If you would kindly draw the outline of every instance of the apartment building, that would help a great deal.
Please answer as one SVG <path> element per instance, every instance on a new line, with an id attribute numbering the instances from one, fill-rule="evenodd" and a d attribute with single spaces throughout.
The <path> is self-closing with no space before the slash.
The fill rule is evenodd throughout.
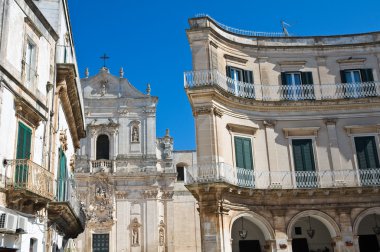
<path id="1" fill-rule="evenodd" d="M 249 31 L 232 28 L 220 23 L 205 14 L 190 19 L 187 34 L 192 54 L 193 70 L 184 74 L 185 89 L 192 108 L 196 127 L 197 165 L 185 167 L 185 184 L 195 197 L 199 205 L 202 251 L 359 251 L 379 251 L 380 202 L 379 190 L 380 180 L 379 152 L 380 114 L 380 32 L 346 35 L 298 37 L 280 33 L 266 33 Z"/>
<path id="2" fill-rule="evenodd" d="M 76 197 L 75 185 L 73 175 L 75 152 L 80 146 L 79 141 L 85 136 L 80 81 L 77 75 L 77 66 L 66 0 L 49 1 L 45 0 L 34 1 L 30 0 L 5 0 L 0 3 L 0 161 L 0 251 L 61 251 L 68 246 L 70 238 L 74 238 L 84 230 L 85 216 L 80 204 Z"/>

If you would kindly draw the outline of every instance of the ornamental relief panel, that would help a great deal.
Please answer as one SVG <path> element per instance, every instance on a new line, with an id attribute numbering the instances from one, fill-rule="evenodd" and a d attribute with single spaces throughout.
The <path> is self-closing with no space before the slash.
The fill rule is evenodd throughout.
<path id="1" fill-rule="evenodd" d="M 113 185 L 109 179 L 105 174 L 100 174 L 94 177 L 94 181 L 89 188 L 89 200 L 87 206 L 85 206 L 85 210 L 88 220 L 86 225 L 92 229 L 101 230 L 107 230 L 111 228 L 114 223 L 113 215 L 115 204 Z"/>

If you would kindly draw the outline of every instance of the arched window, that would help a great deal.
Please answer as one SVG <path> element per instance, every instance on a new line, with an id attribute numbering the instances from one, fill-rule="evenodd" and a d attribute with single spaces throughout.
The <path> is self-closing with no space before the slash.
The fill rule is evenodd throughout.
<path id="1" fill-rule="evenodd" d="M 99 135 L 97 139 L 96 146 L 96 158 L 97 160 L 102 159 L 109 159 L 109 139 L 107 135 Z"/>

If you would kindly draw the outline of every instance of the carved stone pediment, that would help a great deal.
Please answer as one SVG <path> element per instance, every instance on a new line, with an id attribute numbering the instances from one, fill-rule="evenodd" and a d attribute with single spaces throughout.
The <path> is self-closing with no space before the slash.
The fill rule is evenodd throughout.
<path id="1" fill-rule="evenodd" d="M 94 137 L 103 133 L 108 133 L 112 135 L 118 133 L 118 129 L 120 124 L 115 122 L 110 118 L 108 119 L 108 123 L 101 122 L 98 124 L 96 119 L 87 125 L 88 129 L 91 134 L 92 137 Z"/>

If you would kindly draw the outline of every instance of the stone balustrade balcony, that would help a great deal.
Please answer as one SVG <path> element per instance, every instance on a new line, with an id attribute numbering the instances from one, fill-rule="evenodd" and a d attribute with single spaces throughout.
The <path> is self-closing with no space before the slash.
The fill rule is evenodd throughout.
<path id="1" fill-rule="evenodd" d="M 326 100 L 347 99 L 351 99 L 369 97 L 380 97 L 380 82 L 341 83 L 327 84 L 313 84 L 291 85 L 265 84 L 253 84 L 235 80 L 228 77 L 216 70 L 202 70 L 200 71 L 184 72 L 184 85 L 186 89 L 192 89 L 208 87 L 215 87 L 237 97 L 252 99 L 259 101 L 290 101 L 313 100 Z"/>
<path id="2" fill-rule="evenodd" d="M 14 160 L 7 160 L 7 164 L 3 170 L 2 170 L 0 186 L 6 191 L 8 204 L 11 208 L 30 213 L 40 209 L 53 200 L 54 196 L 54 175 L 41 166 L 28 159 L 16 159 Z"/>
<path id="3" fill-rule="evenodd" d="M 259 189 L 297 189 L 328 188 L 351 187 L 367 187 L 380 185 L 380 168 L 365 169 L 359 170 L 337 170 L 301 171 L 258 171 L 241 168 L 236 168 L 225 163 L 214 163 L 216 164 L 200 165 L 186 167 L 185 185 L 200 184 L 208 184 L 222 182 L 244 188 Z"/>
<path id="4" fill-rule="evenodd" d="M 115 166 L 114 161 L 112 160 L 101 159 L 97 160 L 93 160 L 89 161 L 89 163 L 90 171 L 96 173 L 102 171 L 102 172 L 106 172 L 108 173 L 113 171 Z"/>

